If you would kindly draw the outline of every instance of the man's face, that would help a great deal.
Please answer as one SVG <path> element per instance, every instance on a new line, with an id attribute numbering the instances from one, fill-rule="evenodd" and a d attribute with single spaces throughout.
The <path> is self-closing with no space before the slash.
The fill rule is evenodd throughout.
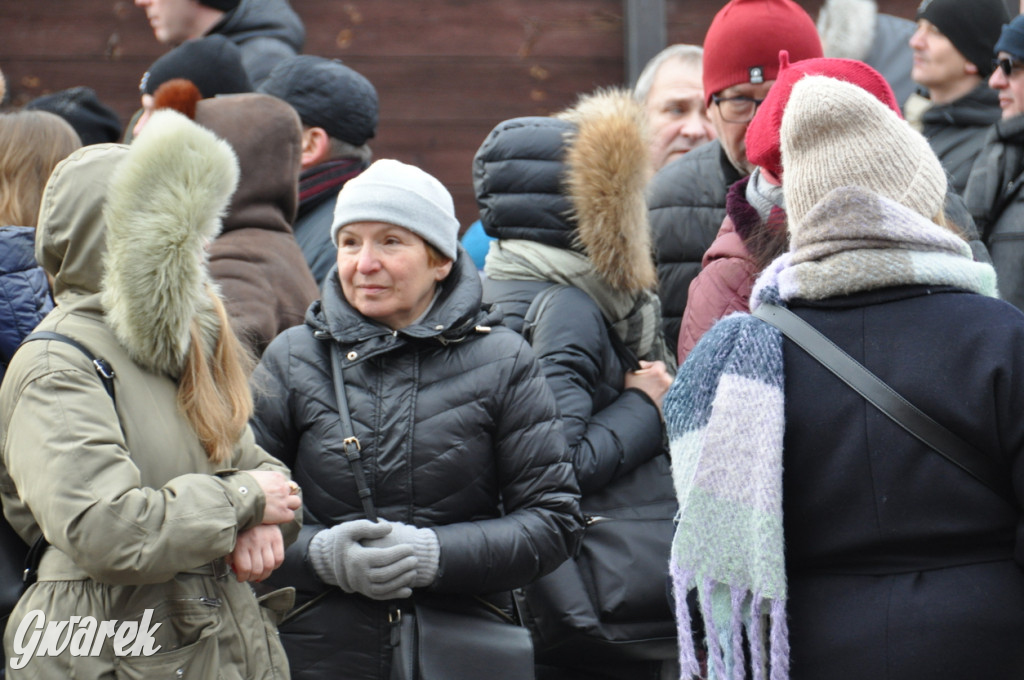
<path id="1" fill-rule="evenodd" d="M 1002 110 L 1002 118 L 1007 119 L 1024 113 L 1024 64 L 1005 52 L 998 52 L 999 60 L 1011 59 L 1011 74 L 1007 77 L 1001 68 L 996 68 L 988 82 L 990 87 L 998 91 L 1000 106 Z"/>
<path id="2" fill-rule="evenodd" d="M 717 137 L 704 104 L 700 66 L 677 59 L 670 59 L 660 66 L 649 91 L 645 105 L 648 123 L 652 134 L 651 159 L 655 171 L 694 148 Z"/>
<path id="3" fill-rule="evenodd" d="M 910 39 L 909 44 L 913 51 L 912 80 L 936 93 L 944 91 L 969 77 L 968 60 L 957 50 L 949 39 L 932 23 L 921 18 L 917 23 L 917 29 Z"/>
<path id="4" fill-rule="evenodd" d="M 745 122 L 731 122 L 723 117 L 722 106 L 713 102 L 708 110 L 709 115 L 719 140 L 729 159 L 736 168 L 748 174 L 753 171 L 754 166 L 749 163 L 746 156 L 745 136 L 750 120 L 753 116 L 753 111 Z M 739 96 L 760 100 L 764 99 L 775 81 L 771 80 L 758 84 L 743 83 L 726 88 L 717 94 L 722 98 L 730 98 Z"/>
<path id="5" fill-rule="evenodd" d="M 201 37 L 203 33 L 197 22 L 197 12 L 199 6 L 196 0 L 134 0 L 135 5 L 144 8 L 148 19 L 155 36 L 161 43 L 176 45 L 189 39 Z"/>

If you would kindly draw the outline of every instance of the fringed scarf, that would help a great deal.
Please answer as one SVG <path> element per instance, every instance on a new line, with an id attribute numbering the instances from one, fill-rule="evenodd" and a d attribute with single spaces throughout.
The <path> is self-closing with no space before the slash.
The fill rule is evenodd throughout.
<path id="1" fill-rule="evenodd" d="M 623 342 L 641 359 L 651 361 L 659 360 L 664 362 L 670 372 L 675 371 L 675 358 L 668 348 L 661 330 L 661 313 L 660 300 L 652 289 L 629 292 L 615 289 L 600 275 L 586 256 L 577 252 L 526 240 L 504 239 L 491 243 L 484 271 L 485 275 L 495 280 L 514 280 L 519 279 L 543 281 L 574 286 L 588 294 L 600 308 L 604 317 Z"/>
<path id="2" fill-rule="evenodd" d="M 706 632 L 708 677 L 720 680 L 745 678 L 746 668 L 742 643 L 744 631 L 749 642 L 749 665 L 754 679 L 787 680 L 789 673 L 789 648 L 786 609 L 787 590 L 782 513 L 782 474 L 784 423 L 784 373 L 781 333 L 748 314 L 736 313 L 716 324 L 700 341 L 678 373 L 664 403 L 675 486 L 680 505 L 671 558 L 683 676 L 700 674 L 692 637 L 686 594 L 695 588 Z M 828 194 L 791 233 L 791 250 L 774 261 L 757 281 L 752 297 L 752 308 L 766 302 L 784 305 L 790 299 L 821 299 L 875 289 L 914 284 L 948 285 L 995 297 L 995 273 L 991 266 L 974 261 L 966 241 L 897 203 L 858 188 L 845 187 Z"/>

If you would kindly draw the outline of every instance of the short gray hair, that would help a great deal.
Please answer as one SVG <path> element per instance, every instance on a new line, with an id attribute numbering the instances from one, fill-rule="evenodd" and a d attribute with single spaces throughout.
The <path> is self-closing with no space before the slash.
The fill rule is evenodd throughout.
<path id="1" fill-rule="evenodd" d="M 329 137 L 329 155 L 332 160 L 341 159 L 350 159 L 359 160 L 368 164 L 372 161 L 372 152 L 368 144 L 364 144 L 360 146 L 356 146 L 333 137 Z"/>
<path id="2" fill-rule="evenodd" d="M 658 70 L 666 62 L 672 59 L 677 60 L 687 65 L 695 66 L 699 71 L 702 67 L 703 49 L 700 45 L 680 44 L 674 44 L 664 49 L 650 59 L 639 76 L 634 87 L 634 96 L 640 103 L 646 103 L 646 101 Z"/>

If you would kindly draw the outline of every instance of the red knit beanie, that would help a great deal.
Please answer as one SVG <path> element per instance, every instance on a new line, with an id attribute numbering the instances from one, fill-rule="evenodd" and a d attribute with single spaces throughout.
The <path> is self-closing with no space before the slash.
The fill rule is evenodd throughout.
<path id="1" fill-rule="evenodd" d="M 743 83 L 761 83 L 776 78 L 778 53 L 785 48 L 796 60 L 823 57 L 823 50 L 815 24 L 807 12 L 792 0 L 731 0 L 715 16 L 703 41 L 703 85 L 706 106 L 711 106 L 711 95 L 731 86 Z"/>
<path id="2" fill-rule="evenodd" d="M 782 167 L 780 145 L 780 131 L 784 110 L 796 81 L 808 75 L 823 75 L 854 84 L 865 90 L 902 117 L 899 105 L 889 84 L 881 74 L 861 61 L 835 58 L 819 58 L 807 59 L 790 64 L 788 51 L 782 50 L 778 56 L 777 79 L 747 128 L 746 137 L 746 152 L 748 161 L 768 171 L 777 178 L 782 179 Z"/>

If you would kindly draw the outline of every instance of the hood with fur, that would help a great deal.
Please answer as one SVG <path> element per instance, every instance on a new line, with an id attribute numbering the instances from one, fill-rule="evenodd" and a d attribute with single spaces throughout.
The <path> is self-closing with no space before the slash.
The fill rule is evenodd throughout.
<path id="1" fill-rule="evenodd" d="M 82 148 L 56 167 L 44 192 L 35 255 L 54 280 L 54 293 L 58 304 L 96 297 L 114 334 L 136 362 L 152 371 L 178 375 L 188 347 L 190 322 L 198 317 L 208 342 L 216 337 L 219 322 L 210 299 L 212 289 L 206 267 L 205 245 L 220 231 L 220 220 L 236 184 L 239 171 L 231 147 L 206 130 L 173 111 L 159 111 L 133 146 L 106 144 Z"/>
<path id="2" fill-rule="evenodd" d="M 646 126 L 642 108 L 627 91 L 605 90 L 582 97 L 575 106 L 553 117 L 516 118 L 499 124 L 488 136 L 474 157 L 474 186 L 485 232 L 499 239 L 525 239 L 586 254 L 598 273 L 616 290 L 634 292 L 655 286 L 656 280 L 645 190 L 650 168 Z"/>
<path id="3" fill-rule="evenodd" d="M 826 57 L 863 60 L 867 58 L 875 37 L 876 18 L 878 11 L 876 0 L 826 0 L 818 15 L 817 26 Z"/>
<path id="4" fill-rule="evenodd" d="M 191 320 L 199 317 L 207 343 L 215 339 L 219 322 L 210 300 L 214 289 L 207 268 L 206 245 L 219 234 L 223 215 L 238 182 L 238 166 L 231 146 L 210 132 L 174 111 L 155 112 L 143 135 L 134 142 L 124 162 L 115 169 L 104 210 L 107 224 L 108 255 L 102 289 L 102 301 L 110 327 L 135 361 L 152 370 L 178 376 L 187 352 Z"/>

